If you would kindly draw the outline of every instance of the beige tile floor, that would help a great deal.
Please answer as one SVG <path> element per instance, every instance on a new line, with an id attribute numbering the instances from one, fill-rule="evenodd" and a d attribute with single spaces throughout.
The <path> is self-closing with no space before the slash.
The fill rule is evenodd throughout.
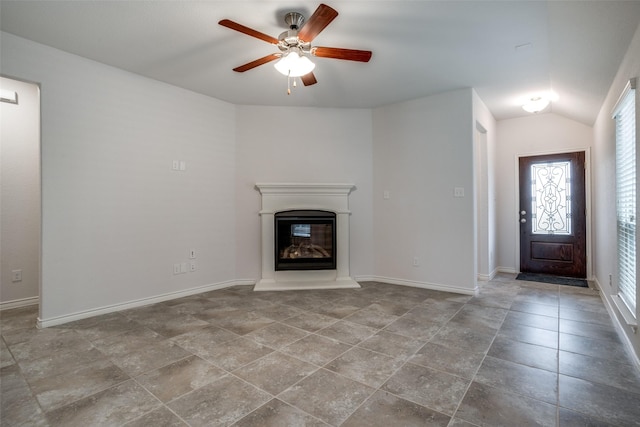
<path id="1" fill-rule="evenodd" d="M 2 338 L 0 342 L 1 426 L 306 426 L 526 426 L 640 426 L 640 375 L 610 320 L 596 290 L 513 280 L 513 275 L 502 275 L 482 285 L 475 297 L 371 282 L 362 283 L 362 289 L 255 293 L 248 286 L 225 289 L 40 330 L 35 329 L 36 307 L 8 310 L 0 313 Z"/>

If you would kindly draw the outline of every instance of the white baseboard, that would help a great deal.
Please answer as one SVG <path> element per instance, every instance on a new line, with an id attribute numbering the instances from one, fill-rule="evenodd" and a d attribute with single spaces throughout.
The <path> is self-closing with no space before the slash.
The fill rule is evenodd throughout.
<path id="1" fill-rule="evenodd" d="M 473 289 L 456 287 L 447 285 L 430 283 L 426 282 L 421 282 L 409 280 L 391 278 L 379 276 L 358 276 L 354 278 L 358 281 L 374 281 L 397 285 L 421 288 L 467 295 L 474 295 L 477 285 Z"/>
<path id="2" fill-rule="evenodd" d="M 501 272 L 500 267 L 496 267 L 495 269 L 488 274 L 485 274 L 479 273 L 477 279 L 480 281 L 488 281 L 493 280 L 498 273 Z"/>
<path id="3" fill-rule="evenodd" d="M 507 267 L 497 267 L 496 270 L 497 273 L 504 273 L 515 274 L 519 273 L 515 268 Z"/>
<path id="4" fill-rule="evenodd" d="M 45 319 L 37 318 L 37 328 L 44 328 L 63 324 L 74 321 L 124 310 L 175 299 L 206 292 L 241 285 L 254 285 L 256 281 L 250 280 L 232 280 L 203 286 L 175 292 L 168 293 L 152 297 L 135 300 L 75 313 Z"/>
<path id="5" fill-rule="evenodd" d="M 376 276 L 354 276 L 354 280 L 355 280 L 358 282 L 377 281 Z"/>
<path id="6" fill-rule="evenodd" d="M 605 307 L 617 330 L 622 334 L 624 342 L 630 355 L 631 355 L 634 362 L 636 366 L 636 368 L 640 370 L 640 355 L 635 353 L 634 347 L 625 330 L 625 326 L 628 328 L 630 326 L 626 325 L 623 325 L 616 314 L 617 310 L 609 299 L 606 295 L 602 290 L 602 286 L 595 276 L 592 280 L 598 290 Z"/>
<path id="7" fill-rule="evenodd" d="M 478 274 L 478 280 L 481 281 L 488 281 L 493 280 L 498 273 L 501 272 L 500 268 L 498 267 L 497 266 L 494 270 L 487 275 L 488 274 Z"/>
<path id="8" fill-rule="evenodd" d="M 36 297 L 32 297 L 3 302 L 0 303 L 0 311 L 28 306 L 35 305 L 39 304 L 39 298 L 37 295 Z"/>

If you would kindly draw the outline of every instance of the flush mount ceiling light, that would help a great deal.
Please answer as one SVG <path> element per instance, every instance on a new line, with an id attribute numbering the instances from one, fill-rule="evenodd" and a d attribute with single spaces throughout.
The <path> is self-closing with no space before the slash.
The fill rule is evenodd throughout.
<path id="1" fill-rule="evenodd" d="M 526 111 L 532 113 L 537 113 L 544 110 L 548 106 L 550 102 L 549 98 L 538 96 L 536 96 L 529 99 L 522 107 Z"/>

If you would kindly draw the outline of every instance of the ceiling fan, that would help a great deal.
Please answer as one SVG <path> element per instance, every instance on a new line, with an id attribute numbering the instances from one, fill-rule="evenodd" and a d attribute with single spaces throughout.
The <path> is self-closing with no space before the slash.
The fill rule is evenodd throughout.
<path id="1" fill-rule="evenodd" d="M 320 4 L 306 23 L 305 17 L 297 12 L 290 12 L 285 15 L 284 19 L 289 29 L 279 35 L 278 39 L 227 19 L 219 21 L 220 25 L 259 39 L 279 47 L 280 53 L 273 53 L 232 69 L 237 72 L 244 72 L 264 64 L 277 60 L 280 60 L 274 65 L 278 71 L 289 77 L 299 77 L 305 86 L 314 85 L 317 81 L 312 71 L 315 66 L 307 57 L 311 56 L 363 62 L 368 62 L 372 55 L 371 51 L 329 47 L 314 46 L 310 44 L 320 32 L 324 30 L 337 16 L 339 12 L 324 4 Z"/>

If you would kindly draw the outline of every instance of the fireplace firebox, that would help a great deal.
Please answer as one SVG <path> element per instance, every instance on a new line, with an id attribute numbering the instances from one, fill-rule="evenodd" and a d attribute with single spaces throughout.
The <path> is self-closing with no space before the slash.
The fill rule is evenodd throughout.
<path id="1" fill-rule="evenodd" d="M 336 269 L 336 213 L 318 210 L 291 210 L 289 211 L 278 212 L 274 215 L 275 221 L 275 271 L 290 270 L 329 270 Z"/>

